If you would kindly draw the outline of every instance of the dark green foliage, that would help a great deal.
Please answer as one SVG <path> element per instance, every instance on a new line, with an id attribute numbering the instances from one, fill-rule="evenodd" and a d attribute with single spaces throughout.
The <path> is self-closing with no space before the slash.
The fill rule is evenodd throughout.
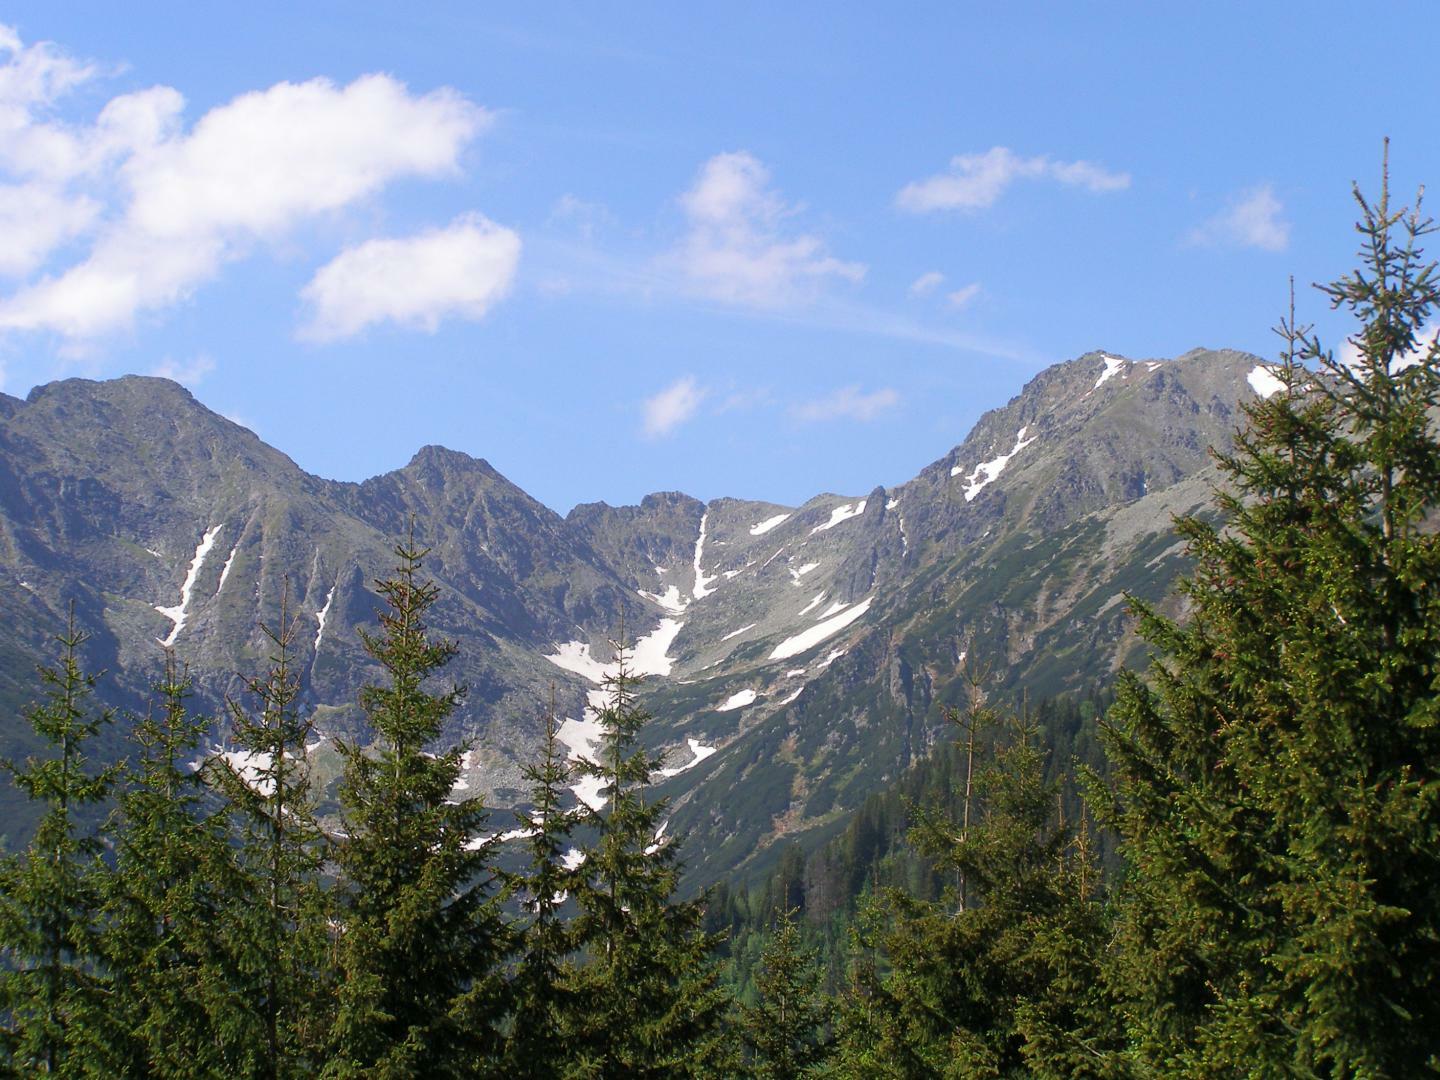
<path id="1" fill-rule="evenodd" d="M 227 800 L 233 830 L 235 886 L 225 892 L 225 910 L 213 930 L 237 980 L 239 1009 L 224 1011 L 219 1041 L 244 1060 L 234 1063 L 235 1074 L 274 1078 L 308 1075 L 316 1067 L 330 986 L 326 965 L 329 951 L 328 909 L 320 875 L 325 856 L 325 838 L 316 820 L 304 750 L 313 733 L 312 719 L 295 708 L 300 685 L 291 665 L 295 627 L 283 598 L 278 631 L 261 627 L 274 650 L 265 676 L 249 679 L 248 689 L 257 709 L 252 713 L 237 703 L 231 703 L 234 755 L 209 758 L 205 772 Z"/>
<path id="2" fill-rule="evenodd" d="M 105 923 L 100 945 L 106 967 L 122 975 L 114 979 L 105 1015 L 109 1073 L 123 1075 L 181 1078 L 234 1076 L 249 1058 L 246 1046 L 226 1046 L 226 1034 L 244 1030 L 244 1010 L 237 1007 L 237 981 L 216 929 L 226 921 L 234 894 L 245 895 L 234 873 L 221 819 L 209 816 L 201 775 L 191 767 L 210 719 L 188 713 L 189 678 L 179 672 L 173 653 L 167 652 L 165 674 L 155 688 L 161 707 L 159 716 L 147 715 L 133 730 L 138 759 L 131 764 L 110 831 L 114 838 L 114 872 L 107 878 L 104 899 Z"/>
<path id="3" fill-rule="evenodd" d="M 562 908 L 577 882 L 574 868 L 566 866 L 566 847 L 573 815 L 561 807 L 570 770 L 560 753 L 552 694 L 540 759 L 524 771 L 531 784 L 532 809 L 519 813 L 520 827 L 528 831 L 529 862 L 526 873 L 510 875 L 510 888 L 522 898 L 527 918 L 520 932 L 520 956 L 510 979 L 513 1007 L 506 1049 L 506 1076 L 542 1078 L 563 1075 L 575 1056 L 565 1042 L 565 1032 L 575 1026 L 586 999 L 575 988 L 573 957 L 577 944 L 575 931 L 562 915 Z"/>
<path id="4" fill-rule="evenodd" d="M 411 538 L 396 548 L 399 564 L 391 577 L 376 584 L 387 605 L 379 635 L 362 634 L 366 649 L 386 672 L 388 684 L 363 687 L 360 699 L 378 739 L 370 754 L 353 744 L 341 744 L 346 767 L 339 791 L 345 831 L 334 851 L 340 878 L 338 911 L 338 1010 L 331 1035 L 326 1076 L 441 1077 L 482 1075 L 500 1056 L 501 1026 L 505 1008 L 501 964 L 508 948 L 485 844 L 475 843 L 487 818 L 478 798 L 450 799 L 460 771 L 461 746 L 437 755 L 427 752 L 464 692 L 457 686 L 432 694 L 426 681 L 456 654 L 453 642 L 429 640 L 424 619 L 439 590 L 418 576 L 425 552 Z"/>
<path id="5" fill-rule="evenodd" d="M 1435 343 L 1417 341 L 1440 297 L 1417 243 L 1432 227 L 1416 213 L 1392 210 L 1385 189 L 1376 207 L 1361 199 L 1362 269 L 1323 290 L 1359 320 L 1354 361 L 1342 364 L 1291 317 L 1285 324 L 1284 390 L 1248 408 L 1250 428 L 1221 463 L 1232 489 L 1218 497 L 1225 530 L 1192 519 L 1179 523 L 1197 568 L 1183 587 L 1193 613 L 1184 627 L 1140 606 L 1143 632 L 1160 657 L 1149 684 L 1125 677 L 1106 732 L 1115 772 L 1113 822 L 1130 865 L 1111 980 L 1125 994 L 1135 1067 L 1171 1075 L 1419 1076 L 1440 1068 L 1440 735 L 1436 657 L 1440 655 L 1440 539 L 1432 529 L 1440 508 L 1440 450 L 1432 420 L 1440 392 L 1440 360 Z"/>
<path id="6" fill-rule="evenodd" d="M 714 889 L 707 904 L 707 930 L 725 933 L 726 980 L 743 1001 L 755 996 L 754 973 L 772 926 L 786 909 L 796 908 L 803 944 L 817 951 L 827 991 L 836 993 L 845 985 L 851 927 L 867 896 L 884 889 L 897 889 L 920 900 L 936 900 L 954 875 L 908 841 L 908 833 L 922 808 L 929 815 L 959 820 L 962 815 L 966 758 L 964 746 L 947 740 L 881 791 L 869 797 L 831 840 L 807 855 L 797 844 L 783 846 L 774 870 L 753 885 L 723 883 Z M 1061 792 L 1061 812 L 1067 821 L 1080 821 L 1083 810 L 1079 794 L 1066 778 L 1077 764 L 1104 772 L 1096 725 L 1112 699 L 1104 692 L 1042 700 L 1033 710 L 1038 745 L 1046 747 L 1045 778 Z M 1089 838 L 1108 873 L 1113 871 L 1113 837 L 1097 834 Z M 976 752 L 988 754 L 996 733 L 981 731 Z"/>
<path id="7" fill-rule="evenodd" d="M 104 802 L 111 794 L 117 768 L 91 771 L 86 746 L 112 718 L 110 712 L 91 713 L 87 704 L 97 677 L 82 670 L 79 651 L 87 636 L 75 628 L 72 608 L 67 630 L 58 636 L 60 664 L 40 671 L 46 694 L 44 702 L 26 710 L 26 719 L 46 747 L 46 754 L 3 766 L 27 798 L 45 809 L 35 834 L 25 851 L 0 863 L 0 1020 L 3 1024 L 0 1059 L 20 1075 L 63 1072 L 73 1075 L 102 1074 L 104 973 L 98 962 L 98 923 L 104 870 L 99 839 L 77 823 L 77 813 Z"/>
<path id="8" fill-rule="evenodd" d="M 644 789 L 661 763 L 639 744 L 638 736 L 650 716 L 634 702 L 635 676 L 630 673 L 622 647 L 615 674 L 605 681 L 610 700 L 598 716 L 603 732 L 598 762 L 580 766 L 601 780 L 607 808 L 587 815 L 598 839 L 584 848 L 583 873 L 576 878 L 577 932 L 586 956 L 573 984 L 586 1006 L 573 1015 L 567 1038 L 578 1054 L 574 1075 L 609 1078 L 732 1075 L 734 1048 L 722 1024 L 728 1001 L 720 986 L 712 954 L 716 940 L 704 931 L 702 904 L 674 900 L 680 869 L 673 843 L 660 839 L 664 801 L 645 802 Z"/>
<path id="9" fill-rule="evenodd" d="M 1094 1075 L 1095 1044 L 1106 1040 L 1106 1005 L 1094 989 L 1106 926 L 1096 892 L 1098 872 L 1083 831 L 1075 835 L 1059 819 L 1058 785 L 1045 781 L 1045 752 L 1037 743 L 1034 721 L 1023 715 L 1007 719 L 1008 739 L 975 773 L 975 784 L 958 817 L 924 812 L 911 832 L 912 842 L 942 868 L 949 882 L 938 900 L 922 900 L 893 889 L 875 897 L 858 926 L 858 952 L 853 982 L 843 1009 L 835 1072 L 842 1076 L 938 1076 L 977 1077 Z M 999 721 L 977 702 L 966 714 L 967 758 L 971 732 Z"/>
<path id="10" fill-rule="evenodd" d="M 755 977 L 758 996 L 757 1005 L 741 1007 L 741 1034 L 746 1047 L 748 1072 L 759 1080 L 789 1080 L 812 1072 L 822 1066 L 829 1050 L 825 1040 L 832 1012 L 831 1001 L 821 994 L 821 972 L 814 962 L 814 955 L 802 947 L 793 909 L 785 911 L 763 953 Z"/>

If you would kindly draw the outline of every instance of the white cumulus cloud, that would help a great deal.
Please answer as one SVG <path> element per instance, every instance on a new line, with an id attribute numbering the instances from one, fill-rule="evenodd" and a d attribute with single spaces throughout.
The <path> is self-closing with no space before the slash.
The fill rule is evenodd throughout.
<path id="1" fill-rule="evenodd" d="M 1016 180 L 1047 180 L 1097 193 L 1127 189 L 1132 181 L 1128 173 L 1110 171 L 1099 165 L 1085 161 L 1061 162 L 1044 155 L 1024 157 L 1003 146 L 996 146 L 982 153 L 959 155 L 951 159 L 950 171 L 906 184 L 896 196 L 896 204 L 902 210 L 919 213 L 942 210 L 977 210 L 992 206 Z"/>
<path id="2" fill-rule="evenodd" d="M 865 274 L 865 265 L 833 258 L 819 236 L 787 230 L 786 223 L 796 212 L 770 186 L 770 173 L 755 156 L 743 151 L 719 154 L 706 161 L 695 183 L 679 200 L 688 224 L 687 233 L 668 261 L 681 272 L 690 289 L 705 297 L 727 303 L 764 308 L 781 308 L 815 298 L 829 281 L 859 282 Z"/>
<path id="3" fill-rule="evenodd" d="M 682 424 L 692 418 L 709 392 L 699 385 L 693 376 L 684 376 L 643 402 L 643 432 L 649 438 L 659 438 L 670 434 Z"/>
<path id="4" fill-rule="evenodd" d="M 0 189 L 0 226 L 27 207 L 39 208 L 0 270 L 14 274 L 34 272 L 67 241 L 87 241 L 78 259 L 27 282 L 0 303 L 0 330 L 52 331 L 71 339 L 92 338 L 129 327 L 138 315 L 175 305 L 260 244 L 283 241 L 305 222 L 345 209 L 405 177 L 441 177 L 458 173 L 459 154 L 490 121 L 492 115 L 447 88 L 417 95 L 389 75 L 365 75 L 342 87 L 322 78 L 246 93 L 208 111 L 186 132 L 183 123 L 184 98 L 173 88 L 157 87 L 112 98 L 89 123 L 64 123 L 52 117 L 54 101 L 96 74 L 95 66 L 66 58 L 53 44 L 23 45 L 14 31 L 0 26 L 0 114 L 0 170 L 12 183 Z"/>
<path id="5" fill-rule="evenodd" d="M 516 233 L 472 212 L 458 218 L 448 226 L 397 239 L 374 239 L 347 249 L 318 271 L 301 293 L 313 312 L 301 336 L 324 342 L 351 336 L 374 324 L 387 321 L 432 333 L 445 317 L 479 320 L 510 290 L 520 255 L 521 239 Z"/>
<path id="6" fill-rule="evenodd" d="M 793 406 L 791 412 L 799 420 L 813 422 L 841 419 L 869 421 L 898 404 L 901 396 L 895 389 L 887 387 L 868 393 L 863 393 L 858 385 L 849 385 L 838 389 L 823 397 Z"/>
<path id="7" fill-rule="evenodd" d="M 1244 192 L 1223 210 L 1187 233 L 1187 240 L 1192 244 L 1215 247 L 1250 247 L 1270 252 L 1278 252 L 1287 249 L 1291 225 L 1282 216 L 1284 208 L 1270 185 L 1263 185 Z"/>

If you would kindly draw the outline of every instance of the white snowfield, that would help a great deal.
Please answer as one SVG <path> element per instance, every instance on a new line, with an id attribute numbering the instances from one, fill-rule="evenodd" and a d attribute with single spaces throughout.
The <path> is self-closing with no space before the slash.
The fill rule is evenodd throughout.
<path id="1" fill-rule="evenodd" d="M 1277 393 L 1285 390 L 1285 383 L 1269 368 L 1263 365 L 1256 365 L 1247 375 L 1247 381 L 1256 394 L 1263 399 L 1267 399 Z"/>
<path id="2" fill-rule="evenodd" d="M 863 513 L 866 507 L 867 500 L 862 500 L 856 504 L 845 504 L 832 510 L 830 520 L 811 529 L 811 535 L 830 529 L 847 520 Z"/>
<path id="3" fill-rule="evenodd" d="M 834 661 L 845 654 L 849 650 L 845 649 L 838 649 L 832 651 L 822 660 L 815 664 L 815 672 L 822 671 L 829 667 Z"/>
<path id="4" fill-rule="evenodd" d="M 687 602 L 681 597 L 679 588 L 674 585 L 669 585 L 663 594 L 650 593 L 643 590 L 636 590 L 642 598 L 650 600 L 669 612 L 676 615 L 681 614 L 686 610 Z"/>
<path id="5" fill-rule="evenodd" d="M 759 624 L 752 623 L 724 635 L 720 640 L 722 642 L 730 640 L 742 634 Z"/>
<path id="6" fill-rule="evenodd" d="M 694 758 L 684 765 L 659 770 L 659 775 L 667 779 L 693 768 L 717 752 L 717 748 L 705 746 L 696 739 L 687 739 L 688 746 Z"/>
<path id="7" fill-rule="evenodd" d="M 769 659 L 783 659 L 798 655 L 818 645 L 860 618 L 868 611 L 873 598 L 872 597 L 783 641 L 772 652 Z"/>
<path id="8" fill-rule="evenodd" d="M 1029 425 L 1019 428 L 1014 447 L 1007 453 L 985 462 L 980 463 L 966 479 L 965 500 L 970 502 L 987 486 L 999 477 L 1011 459 L 1022 450 L 1035 441 L 1037 437 L 1025 438 Z M 963 466 L 957 465 L 952 468 L 950 475 L 954 477 L 963 473 Z"/>
<path id="9" fill-rule="evenodd" d="M 703 572 L 701 563 L 706 539 L 708 520 L 708 510 L 703 512 L 693 560 L 694 574 L 694 582 L 692 590 L 693 597 L 698 600 L 712 594 L 715 590 L 708 587 L 711 582 L 715 580 L 714 576 L 707 577 Z"/>
<path id="10" fill-rule="evenodd" d="M 167 637 L 161 640 L 161 644 L 168 648 L 173 646 L 179 634 L 184 627 L 188 616 L 188 609 L 192 593 L 206 557 L 211 549 L 216 538 L 223 528 L 223 523 L 214 526 L 205 532 L 197 547 L 181 589 L 180 604 L 170 607 L 155 604 L 155 610 L 170 619 L 174 625 Z"/>
<path id="11" fill-rule="evenodd" d="M 1097 389 L 1113 376 L 1121 371 L 1128 362 L 1122 358 L 1114 357 L 1102 353 L 1101 357 L 1105 364 L 1105 368 L 1092 389 Z"/>
<path id="12" fill-rule="evenodd" d="M 812 610 L 824 600 L 826 593 L 821 591 L 798 613 L 803 616 Z"/>
<path id="13" fill-rule="evenodd" d="M 274 792 L 273 779 L 268 776 L 271 767 L 272 755 L 262 752 L 231 751 L 215 753 L 214 757 L 224 761 L 244 784 L 263 798 L 269 798 Z"/>
<path id="14" fill-rule="evenodd" d="M 757 698 L 757 692 L 752 689 L 744 689 L 732 695 L 715 709 L 720 712 L 731 711 L 753 704 Z"/>
<path id="15" fill-rule="evenodd" d="M 836 601 L 820 615 L 816 617 L 817 621 L 828 618 L 833 615 L 837 614 L 850 605 L 847 603 Z"/>
<path id="16" fill-rule="evenodd" d="M 810 562 L 797 569 L 793 568 L 788 568 L 795 585 L 799 586 L 803 577 L 820 566 L 820 562 Z"/>
<path id="17" fill-rule="evenodd" d="M 807 687 L 803 684 L 792 693 L 786 697 L 776 702 L 777 708 L 787 705 L 795 701 Z"/>
<path id="18" fill-rule="evenodd" d="M 607 692 L 603 689 L 587 691 L 587 706 L 581 721 L 566 717 L 557 732 L 557 740 L 567 747 L 569 760 L 594 762 L 604 732 L 597 718 L 606 703 Z M 637 676 L 669 676 L 674 662 L 667 654 L 683 624 L 667 617 L 654 631 L 636 641 L 628 657 L 628 669 Z M 618 673 L 619 662 L 602 663 L 593 656 L 588 642 L 573 641 L 557 645 L 557 652 L 546 659 L 597 684 Z M 598 777 L 580 776 L 571 789 L 587 805 L 594 809 L 602 809 L 606 801 L 599 791 L 604 784 Z"/>
<path id="19" fill-rule="evenodd" d="M 215 594 L 217 597 L 223 588 L 238 552 L 239 544 L 238 540 L 223 565 L 220 577 L 216 589 Z"/>
<path id="20" fill-rule="evenodd" d="M 318 654 L 325 629 L 327 620 L 333 601 L 337 586 L 332 586 L 328 592 L 323 607 L 315 613 L 317 618 L 318 627 L 314 643 L 314 651 Z"/>
<path id="21" fill-rule="evenodd" d="M 761 536 L 788 520 L 791 514 L 787 512 L 775 516 L 755 524 L 749 530 L 749 535 L 754 536 Z"/>
<path id="22" fill-rule="evenodd" d="M 888 510 L 894 509 L 898 506 L 899 502 L 897 498 L 892 497 L 886 502 L 885 507 Z"/>

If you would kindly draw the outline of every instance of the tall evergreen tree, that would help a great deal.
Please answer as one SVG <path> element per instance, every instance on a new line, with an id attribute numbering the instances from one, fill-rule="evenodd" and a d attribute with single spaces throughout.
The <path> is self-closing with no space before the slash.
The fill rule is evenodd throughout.
<path id="1" fill-rule="evenodd" d="M 842 1018 L 836 1072 L 842 1076 L 932 1077 L 1087 1076 L 1106 1074 L 1097 1045 L 1105 1039 L 1104 1004 L 1094 992 L 1105 928 L 1089 855 L 1058 819 L 1058 785 L 1045 781 L 1045 753 L 1037 742 L 1034 722 L 1023 714 L 1004 718 L 1011 737 L 976 774 L 972 804 L 962 806 L 960 821 L 920 810 L 910 841 L 949 873 L 950 885 L 938 901 L 928 901 L 891 889 L 873 905 L 861 924 L 861 942 L 879 950 L 880 962 L 863 957 Z M 996 726 L 997 718 L 978 698 L 968 710 L 962 730 Z"/>
<path id="2" fill-rule="evenodd" d="M 237 986 L 216 932 L 226 916 L 227 892 L 238 888 L 222 823 L 208 808 L 202 776 L 192 765 L 211 720 L 189 713 L 190 680 L 167 649 L 164 675 L 155 688 L 160 698 L 160 715 L 147 714 L 136 726 L 132 737 L 139 756 L 129 767 L 112 828 L 115 867 L 106 884 L 101 949 L 107 966 L 117 974 L 106 1010 L 106 1039 L 112 1075 L 182 1078 L 233 1076 L 247 1055 L 226 1047 L 222 1033 L 233 1024 Z"/>
<path id="3" fill-rule="evenodd" d="M 110 710 L 95 712 L 88 702 L 98 678 L 82 669 L 80 651 L 88 636 L 76 628 L 72 604 L 66 630 L 55 637 L 60 649 L 59 667 L 41 667 L 46 700 L 26 710 L 26 719 L 46 745 L 46 753 L 21 763 L 6 761 L 2 766 L 25 795 L 46 808 L 27 850 L 0 863 L 0 1018 L 4 1062 L 18 1074 L 99 1075 L 94 1033 L 100 1029 L 104 982 L 98 954 L 97 933 L 104 874 L 100 842 L 91 823 L 95 808 L 110 796 L 118 767 L 94 769 L 89 758 L 89 743 L 114 718 Z"/>
<path id="4" fill-rule="evenodd" d="M 662 761 L 639 744 L 639 734 L 650 718 L 634 697 L 639 678 L 630 671 L 624 646 L 617 646 L 616 672 L 605 680 L 609 700 L 598 716 L 602 731 L 598 761 L 582 763 L 581 770 L 600 779 L 607 808 L 587 814 L 599 839 L 584 849 L 584 873 L 576 886 L 577 929 L 587 954 L 575 984 L 587 1003 L 567 1034 L 580 1052 L 578 1074 L 601 1079 L 722 1075 L 734 1067 L 734 1048 L 723 1025 L 728 998 L 718 984 L 718 969 L 712 957 L 715 941 L 703 931 L 702 902 L 675 899 L 680 870 L 673 844 L 661 840 L 661 822 L 668 804 L 661 800 L 646 802 L 644 791 Z"/>
<path id="5" fill-rule="evenodd" d="M 1392 209 L 1386 176 L 1378 205 L 1359 196 L 1362 268 L 1323 289 L 1359 322 L 1348 359 L 1338 359 L 1292 317 L 1282 324 L 1284 390 L 1247 408 L 1249 428 L 1220 460 L 1230 488 L 1217 496 L 1224 523 L 1180 522 L 1197 568 L 1182 587 L 1193 613 L 1182 627 L 1139 604 L 1142 631 L 1159 654 L 1149 681 L 1125 677 L 1106 731 L 1116 781 L 1111 815 L 1130 865 L 1113 983 L 1127 994 L 1132 1058 L 1139 1070 L 1177 1075 L 1419 1076 L 1440 1070 L 1440 784 L 1440 700 L 1435 658 L 1440 655 L 1440 536 L 1440 449 L 1434 418 L 1440 398 L 1440 348 L 1421 339 L 1439 301 L 1434 264 L 1424 261 L 1419 242 L 1433 227 L 1418 211 Z"/>
<path id="6" fill-rule="evenodd" d="M 501 966 L 509 946 L 495 891 L 488 846 L 479 839 L 486 815 L 478 798 L 452 799 L 463 746 L 436 755 L 426 750 L 441 736 L 443 723 L 463 698 L 463 687 L 427 691 L 426 682 L 457 653 L 453 642 L 430 640 L 424 618 L 438 596 L 437 586 L 419 577 L 426 550 L 416 546 L 412 535 L 395 549 L 399 566 L 376 587 L 387 604 L 378 636 L 361 632 L 366 650 L 384 669 L 388 683 L 363 687 L 359 698 L 377 738 L 370 752 L 353 743 L 339 744 L 345 762 L 340 791 L 345 833 L 334 851 L 339 878 L 339 1003 L 325 1076 L 437 1078 L 484 1075 L 500 1061 L 505 1000 Z"/>
<path id="7" fill-rule="evenodd" d="M 287 596 L 282 596 L 279 630 L 261 627 L 273 650 L 266 674 L 247 680 L 254 711 L 231 702 L 233 752 L 209 758 L 205 772 L 226 798 L 233 821 L 234 887 L 226 890 L 226 910 L 216 933 L 237 981 L 242 1008 L 221 1014 L 220 1042 L 227 1048 L 235 1074 L 278 1080 L 314 1072 L 327 1010 L 328 916 L 321 875 L 326 856 L 325 836 L 317 821 L 305 748 L 314 735 L 312 715 L 298 710 L 299 681 L 290 664 L 296 624 L 290 615 Z"/>
<path id="8" fill-rule="evenodd" d="M 570 863 L 567 852 L 573 816 L 563 805 L 570 772 L 558 742 L 553 687 L 540 759 L 523 770 L 531 785 L 531 808 L 518 814 L 530 857 L 526 873 L 511 875 L 512 892 L 521 897 L 528 916 L 519 935 L 519 957 L 511 978 L 513 1009 L 506 1049 L 506 1074 L 513 1077 L 549 1078 L 565 1075 L 574 1064 L 574 1055 L 564 1036 L 586 1004 L 574 984 L 574 956 L 577 946 L 576 933 L 561 911 L 578 878 L 578 868 Z"/>
<path id="9" fill-rule="evenodd" d="M 760 1080 L 791 1080 L 816 1071 L 824 1062 L 829 1048 L 825 1040 L 831 1013 L 831 1003 L 820 991 L 821 972 L 813 954 L 803 948 L 793 908 L 784 912 L 762 954 L 755 978 L 759 999 L 754 1006 L 741 1006 L 741 1031 L 748 1053 L 748 1074 Z"/>

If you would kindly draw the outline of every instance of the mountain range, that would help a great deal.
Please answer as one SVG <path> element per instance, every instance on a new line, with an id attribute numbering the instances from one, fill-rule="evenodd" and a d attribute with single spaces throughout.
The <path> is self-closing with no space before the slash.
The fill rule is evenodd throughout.
<path id="1" fill-rule="evenodd" d="M 39 692 L 35 674 L 72 607 L 106 703 L 142 711 L 168 645 L 194 675 L 198 705 L 220 716 L 270 654 L 262 626 L 292 625 L 306 706 L 324 735 L 368 736 L 355 690 L 378 675 L 358 639 L 380 607 L 370 584 L 394 564 L 393 546 L 412 525 L 440 594 L 431 627 L 461 648 L 447 674 L 469 689 L 444 738 L 469 743 L 461 785 L 504 812 L 526 796 L 519 768 L 535 754 L 552 685 L 570 755 L 588 754 L 598 733 L 592 714 L 622 635 L 653 721 L 644 737 L 668 762 L 656 790 L 673 800 L 667 833 L 683 837 L 691 886 L 763 867 L 782 839 L 813 846 L 842 826 L 848 812 L 936 744 L 963 665 L 989 670 L 993 690 L 1041 696 L 1100 684 L 1145 656 L 1126 612 L 1126 593 L 1166 605 L 1185 558 L 1171 526 L 1173 515 L 1206 510 L 1216 475 L 1209 448 L 1230 445 L 1246 398 L 1278 388 L 1268 365 L 1247 353 L 1198 349 L 1169 360 L 1135 360 L 1095 351 L 1041 371 L 1007 404 L 984 415 L 964 440 L 899 487 L 816 496 L 798 507 L 723 497 L 706 503 L 675 491 L 646 496 L 638 506 L 579 505 L 561 517 L 475 457 L 427 445 L 403 468 L 356 484 L 320 479 L 166 379 L 66 380 L 35 388 L 24 400 L 0 394 L 0 753 L 15 756 L 34 748 L 19 708 Z M 334 777 L 336 755 L 323 738 L 312 751 L 318 777 Z M 123 720 L 101 751 L 120 754 Z M 6 792 L 0 813 L 18 814 L 15 792 Z M 215 748 L 226 747 L 224 719 L 216 721 Z M 598 798 L 581 782 L 576 798 Z"/>

